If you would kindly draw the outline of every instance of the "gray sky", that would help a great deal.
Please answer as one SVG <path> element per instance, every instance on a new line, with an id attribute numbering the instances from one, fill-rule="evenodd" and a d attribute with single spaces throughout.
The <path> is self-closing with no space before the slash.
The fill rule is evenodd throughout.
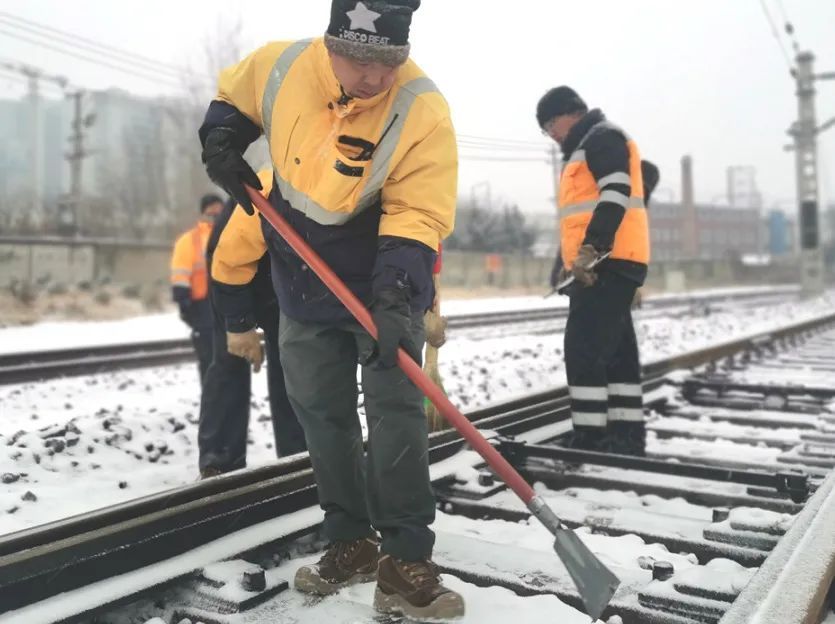
<path id="1" fill-rule="evenodd" d="M 413 57 L 441 88 L 450 103 L 458 133 L 544 143 L 532 114 L 537 100 L 549 87 L 565 83 L 576 88 L 591 106 L 599 106 L 637 140 L 644 156 L 660 164 L 663 187 L 679 195 L 679 159 L 685 152 L 694 156 L 697 200 L 708 202 L 725 192 L 725 170 L 728 165 L 755 165 L 768 208 L 778 201 L 788 208 L 795 194 L 793 156 L 781 149 L 790 140 L 785 131 L 796 116 L 794 85 L 758 0 L 588 0 L 567 2 L 563 0 L 425 0 L 412 25 Z M 3 0 L 1 10 L 170 63 L 183 64 L 198 59 L 202 40 L 223 20 L 242 18 L 246 50 L 269 40 L 291 39 L 321 34 L 327 25 L 330 0 L 147 1 L 132 3 L 109 0 Z M 489 179 L 493 195 L 515 199 L 527 210 L 548 210 L 552 184 L 543 149 L 543 162 L 509 162 L 461 161 L 460 193 L 469 194 L 472 186 Z M 88 87 L 119 86 L 141 94 L 172 93 L 172 88 L 67 57 L 9 37 L 0 19 L 0 57 L 28 61 Z M 787 14 L 794 23 L 801 46 L 815 51 L 818 71 L 835 71 L 835 3 L 831 0 L 781 0 Z M 820 141 L 822 199 L 835 198 L 835 128 Z M 835 115 L 835 80 L 819 84 L 818 115 L 821 122 Z M 23 86 L 0 76 L 0 88 L 6 94 L 19 93 Z M 782 21 L 778 0 L 765 0 L 775 20 Z M 522 157 L 538 157 L 537 151 L 519 153 Z M 487 151 L 463 153 L 491 157 Z"/>

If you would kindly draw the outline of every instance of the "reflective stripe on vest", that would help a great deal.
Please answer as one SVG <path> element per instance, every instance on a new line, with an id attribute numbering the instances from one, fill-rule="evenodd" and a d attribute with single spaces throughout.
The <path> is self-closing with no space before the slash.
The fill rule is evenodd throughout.
<path id="1" fill-rule="evenodd" d="M 405 123 L 413 104 L 417 97 L 425 93 L 438 92 L 436 85 L 427 77 L 419 77 L 399 87 L 383 128 L 389 130 L 376 147 L 370 164 L 370 171 L 363 192 L 354 211 L 350 213 L 329 211 L 304 193 L 296 189 L 273 168 L 276 182 L 283 198 L 294 208 L 321 225 L 343 225 L 370 207 L 379 203 L 381 192 L 387 176 L 392 157 L 399 143 Z M 293 43 L 279 57 L 269 75 L 262 101 L 262 117 L 265 135 L 269 143 L 273 109 L 286 76 L 294 63 L 311 43 L 311 38 Z"/>
<path id="2" fill-rule="evenodd" d="M 571 216 L 588 212 L 593 212 L 598 203 L 603 200 L 602 194 L 599 199 L 591 200 L 574 204 L 570 204 L 560 208 L 559 213 L 560 219 Z M 645 204 L 642 198 L 634 197 L 630 197 L 625 208 L 627 209 L 634 208 L 645 209 Z"/>
<path id="3" fill-rule="evenodd" d="M 647 264 L 649 260 L 649 235 L 640 168 L 640 155 L 634 142 L 623 130 L 608 121 L 604 121 L 593 126 L 583 137 L 563 167 L 558 213 L 560 224 L 561 250 L 565 266 L 571 266 L 584 239 L 587 227 L 598 204 L 603 201 L 616 203 L 625 209 L 625 213 L 612 245 L 612 258 L 629 260 Z M 588 166 L 584 146 L 591 135 L 603 128 L 615 130 L 626 139 L 629 153 L 629 173 L 617 172 L 596 181 Z M 613 184 L 630 184 L 631 196 L 609 189 L 601 192 L 601 188 Z"/>

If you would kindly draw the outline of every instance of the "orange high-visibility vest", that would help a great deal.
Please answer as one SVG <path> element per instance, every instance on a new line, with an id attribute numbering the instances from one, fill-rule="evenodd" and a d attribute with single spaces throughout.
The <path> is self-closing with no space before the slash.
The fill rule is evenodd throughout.
<path id="1" fill-rule="evenodd" d="M 196 226 L 181 236 L 175 244 L 171 265 L 171 283 L 175 286 L 189 287 L 191 292 L 191 299 L 195 301 L 206 299 L 208 295 L 208 273 L 205 254 L 212 228 L 212 224 L 205 222 L 199 222 Z"/>
<path id="2" fill-rule="evenodd" d="M 583 242 L 595 208 L 601 199 L 605 199 L 606 191 L 602 195 L 586 160 L 584 144 L 593 132 L 602 128 L 614 129 L 626 138 L 629 155 L 629 173 L 631 193 L 623 219 L 616 233 L 610 258 L 648 264 L 650 259 L 650 244 L 647 212 L 644 203 L 640 153 L 635 142 L 621 129 L 607 121 L 603 121 L 592 127 L 564 165 L 560 180 L 558 210 L 560 222 L 561 253 L 564 266 L 571 267 Z"/>

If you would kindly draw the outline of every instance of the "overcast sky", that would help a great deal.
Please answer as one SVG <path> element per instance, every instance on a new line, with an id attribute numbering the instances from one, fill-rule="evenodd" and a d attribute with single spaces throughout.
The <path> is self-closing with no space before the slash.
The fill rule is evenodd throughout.
<path id="1" fill-rule="evenodd" d="M 693 155 L 697 200 L 708 202 L 725 193 L 725 170 L 728 165 L 755 165 L 767 208 L 778 202 L 788 209 L 795 194 L 793 155 L 783 151 L 787 129 L 796 116 L 794 85 L 758 0 L 530 0 L 521 3 L 498 0 L 425 0 L 412 25 L 413 57 L 435 81 L 449 100 L 459 134 L 545 143 L 534 120 L 535 101 L 550 87 L 569 83 L 593 106 L 598 106 L 637 140 L 644 156 L 660 164 L 665 195 L 679 197 L 679 160 L 684 153 Z M 2 0 L 0 10 L 169 63 L 182 64 L 198 59 L 201 43 L 220 21 L 242 19 L 245 49 L 270 41 L 322 34 L 327 25 L 330 0 L 226 0 L 125 2 L 108 0 Z M 553 187 L 543 148 L 542 162 L 499 162 L 461 160 L 460 194 L 469 194 L 472 186 L 489 179 L 493 195 L 518 201 L 526 210 L 547 211 Z M 171 93 L 172 88 L 120 73 L 10 37 L 0 14 L 0 58 L 20 60 L 63 74 L 79 85 L 96 88 L 117 85 L 140 94 Z M 800 46 L 815 51 L 818 71 L 835 71 L 835 0 L 782 0 L 783 7 L 795 26 Z M 822 199 L 835 198 L 835 128 L 820 140 Z M 819 83 L 818 114 L 820 123 L 835 115 L 835 81 Z M 6 96 L 21 92 L 23 85 L 5 78 L 0 74 L 0 88 Z M 464 153 L 484 157 L 516 155 L 512 152 L 467 149 Z M 782 21 L 778 0 L 764 0 L 776 20 Z M 537 158 L 540 153 L 528 150 L 518 156 Z"/>

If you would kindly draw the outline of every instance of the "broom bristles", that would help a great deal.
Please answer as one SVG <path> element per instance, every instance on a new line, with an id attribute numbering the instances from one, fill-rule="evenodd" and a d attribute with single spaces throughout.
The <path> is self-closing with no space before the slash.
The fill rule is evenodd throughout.
<path id="1" fill-rule="evenodd" d="M 423 370 L 435 385 L 439 387 L 446 396 L 446 393 L 438 367 L 438 361 L 439 349 L 445 341 L 446 320 L 440 316 L 440 274 L 434 274 L 433 279 L 436 295 L 432 308 L 425 315 L 425 325 L 427 337 L 426 354 Z M 429 399 L 424 398 L 424 410 L 427 418 L 429 432 L 435 432 L 449 428 L 448 424 L 437 408 Z"/>
<path id="2" fill-rule="evenodd" d="M 446 394 L 437 364 L 437 356 L 438 350 L 431 346 L 427 346 L 426 361 L 424 367 L 424 371 L 434 384 L 435 384 Z M 428 427 L 430 432 L 440 431 L 448 428 L 448 424 L 435 405 L 426 397 L 424 400 L 425 413 L 428 421 Z"/>

